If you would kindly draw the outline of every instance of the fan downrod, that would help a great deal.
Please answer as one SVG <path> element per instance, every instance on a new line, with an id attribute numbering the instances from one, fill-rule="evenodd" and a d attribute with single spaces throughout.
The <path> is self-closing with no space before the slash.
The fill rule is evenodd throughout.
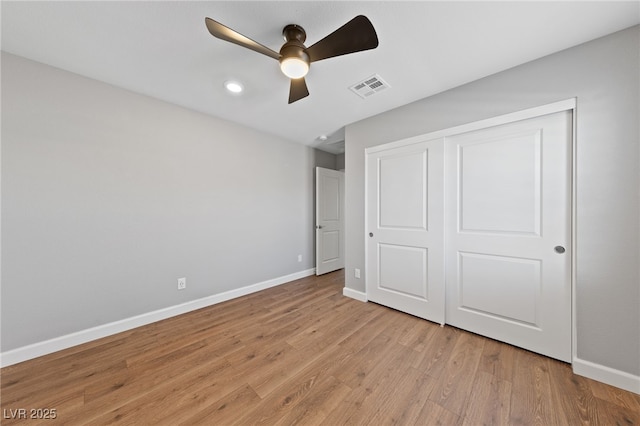
<path id="1" fill-rule="evenodd" d="M 304 29 L 300 26 L 295 24 L 287 24 L 283 29 L 282 33 L 284 37 L 285 41 L 289 42 L 290 41 L 297 41 L 302 44 L 306 39 L 306 33 Z"/>

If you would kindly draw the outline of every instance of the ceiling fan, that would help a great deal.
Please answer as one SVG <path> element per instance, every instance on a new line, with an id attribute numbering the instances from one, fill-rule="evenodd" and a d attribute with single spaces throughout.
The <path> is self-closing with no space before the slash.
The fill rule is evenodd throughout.
<path id="1" fill-rule="evenodd" d="M 378 44 L 377 34 L 369 19 L 365 16 L 359 15 L 311 46 L 305 48 L 306 33 L 300 25 L 290 24 L 284 27 L 283 34 L 286 41 L 278 52 L 271 49 L 243 35 L 208 17 L 205 20 L 208 31 L 215 37 L 244 47 L 278 60 L 283 73 L 291 79 L 289 98 L 289 105 L 309 95 L 304 77 L 309 71 L 310 63 L 338 56 L 376 48 Z"/>

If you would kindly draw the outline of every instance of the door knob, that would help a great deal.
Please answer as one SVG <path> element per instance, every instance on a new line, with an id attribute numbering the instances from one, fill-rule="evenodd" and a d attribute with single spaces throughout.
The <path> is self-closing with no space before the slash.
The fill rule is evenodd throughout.
<path id="1" fill-rule="evenodd" d="M 324 228 L 320 225 L 317 225 L 316 228 L 317 229 L 321 229 Z"/>
<path id="2" fill-rule="evenodd" d="M 373 237 L 373 233 L 370 232 L 369 235 L 369 237 Z"/>
<path id="3" fill-rule="evenodd" d="M 556 253 L 561 254 L 565 252 L 566 251 L 564 247 L 562 246 L 556 246 L 554 249 Z"/>

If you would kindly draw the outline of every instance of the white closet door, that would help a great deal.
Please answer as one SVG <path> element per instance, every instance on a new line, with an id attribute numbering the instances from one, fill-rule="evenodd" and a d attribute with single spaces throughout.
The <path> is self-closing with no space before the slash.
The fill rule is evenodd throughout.
<path id="1" fill-rule="evenodd" d="M 367 295 L 368 299 L 413 315 L 444 324 L 444 282 L 443 165 L 443 140 L 441 138 L 367 154 L 367 238 Z"/>
<path id="2" fill-rule="evenodd" d="M 562 112 L 446 138 L 446 200 L 447 222 L 446 227 L 447 323 L 486 336 L 565 361 L 571 361 L 570 207 L 570 170 L 572 121 L 570 112 Z"/>

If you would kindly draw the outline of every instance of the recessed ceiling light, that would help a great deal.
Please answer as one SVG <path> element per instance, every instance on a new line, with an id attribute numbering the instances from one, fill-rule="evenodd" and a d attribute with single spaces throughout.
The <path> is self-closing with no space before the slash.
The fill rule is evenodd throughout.
<path id="1" fill-rule="evenodd" d="M 234 80 L 227 80 L 229 81 L 225 81 L 224 86 L 227 91 L 233 94 L 240 94 L 244 89 L 243 85 L 239 82 Z"/>
<path id="2" fill-rule="evenodd" d="M 317 138 L 321 141 L 326 141 L 328 139 L 327 135 L 323 135 L 325 134 L 321 135 Z"/>

